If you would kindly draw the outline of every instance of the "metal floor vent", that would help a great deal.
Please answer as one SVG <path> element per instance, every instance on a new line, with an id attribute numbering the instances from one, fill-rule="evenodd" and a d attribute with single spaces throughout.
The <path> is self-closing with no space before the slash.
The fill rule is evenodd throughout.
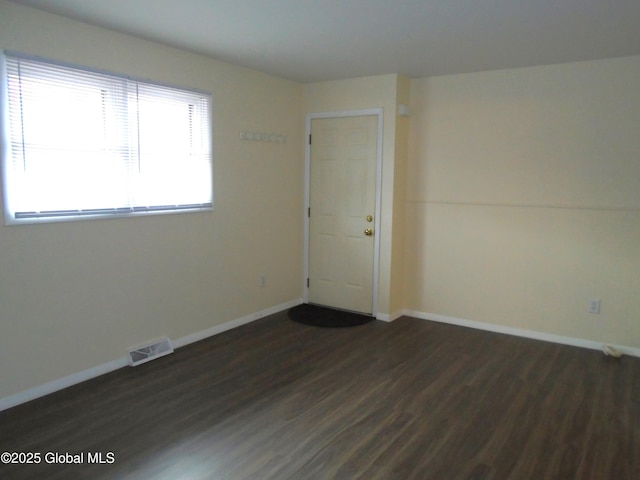
<path id="1" fill-rule="evenodd" d="M 128 352 L 130 366 L 136 366 L 165 355 L 167 355 L 173 352 L 173 348 L 168 337 L 155 342 L 137 347 Z"/>

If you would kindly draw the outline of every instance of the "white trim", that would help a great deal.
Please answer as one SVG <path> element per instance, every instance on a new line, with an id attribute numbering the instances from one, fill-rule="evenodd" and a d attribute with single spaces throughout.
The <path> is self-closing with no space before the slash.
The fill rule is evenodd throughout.
<path id="1" fill-rule="evenodd" d="M 402 314 L 415 318 L 465 327 L 497 333 L 505 334 L 554 343 L 573 346 L 602 351 L 604 346 L 612 346 L 623 354 L 635 357 L 640 357 L 640 348 L 638 348 L 595 341 L 530 330 L 471 320 L 441 315 L 410 310 L 404 310 Z"/>
<path id="2" fill-rule="evenodd" d="M 32 388 L 0 399 L 0 411 L 2 411 L 32 400 L 111 372 L 129 365 L 127 356 L 105 363 Z M 302 299 L 298 298 L 239 318 L 181 338 L 172 343 L 176 349 L 252 322 L 266 316 L 286 310 L 302 303 Z"/>
<path id="3" fill-rule="evenodd" d="M 280 304 L 276 306 L 268 308 L 252 314 L 247 315 L 220 325 L 217 325 L 206 330 L 202 331 L 183 337 L 172 342 L 175 347 L 179 348 L 238 327 L 252 322 L 269 315 L 283 311 L 303 303 L 301 298 Z"/>
<path id="4" fill-rule="evenodd" d="M 105 363 L 64 377 L 0 399 L 0 411 L 4 410 L 35 399 L 105 374 L 127 366 L 129 364 L 127 357 L 125 357 Z"/>
<path id="5" fill-rule="evenodd" d="M 12 173 L 12 169 L 8 167 L 9 159 L 11 154 L 10 147 L 10 137 L 9 122 L 8 91 L 6 78 L 7 78 L 5 55 L 0 50 L 0 178 L 0 185 L 2 190 L 1 194 L 4 211 L 2 216 L 6 218 L 5 213 L 13 208 L 10 197 L 7 192 L 10 181 L 8 177 Z"/>
<path id="6" fill-rule="evenodd" d="M 9 144 L 22 146 L 20 155 L 3 153 L 0 159 L 3 163 L 4 193 L 8 200 L 4 205 L 5 225 L 33 224 L 196 212 L 213 210 L 213 158 L 211 134 L 212 112 L 212 93 L 187 89 L 56 61 L 6 50 L 2 59 L 1 80 L 2 96 L 0 114 L 4 129 L 2 144 L 9 138 Z M 184 106 L 190 105 L 190 121 L 195 122 L 198 142 L 190 147 L 189 153 L 194 155 L 209 175 L 203 175 L 190 168 L 183 172 L 190 178 L 197 174 L 204 182 L 192 191 L 181 189 L 165 189 L 162 198 L 156 198 L 157 188 L 149 196 L 145 192 L 148 187 L 153 187 L 158 183 L 153 175 L 149 175 L 141 165 L 140 138 L 125 134 L 119 138 L 104 139 L 108 145 L 114 142 L 137 143 L 136 149 L 128 151 L 135 163 L 122 157 L 126 152 L 119 150 L 117 162 L 125 171 L 114 173 L 114 182 L 125 189 L 122 195 L 117 187 L 114 194 L 82 195 L 74 199 L 43 191 L 39 193 L 39 171 L 31 172 L 29 154 L 34 146 L 24 134 L 12 135 L 6 130 L 13 114 L 28 119 L 31 106 L 43 92 L 36 88 L 23 91 L 22 84 L 35 86 L 50 75 L 54 75 L 59 85 L 68 92 L 86 91 L 93 95 L 108 95 L 110 107 L 102 112 L 104 125 L 111 124 L 118 128 L 141 130 L 148 122 L 142 117 L 122 118 L 122 114 L 136 102 L 135 107 L 142 104 L 126 92 L 143 88 L 150 99 L 177 102 Z M 61 178 L 70 178 L 77 182 L 86 180 L 88 175 L 71 165 L 60 169 Z M 143 187 L 132 192 L 132 182 L 121 185 L 127 176 L 134 173 Z M 63 151 L 78 148 L 73 138 L 64 139 Z M 47 152 L 57 147 L 45 140 L 40 146 Z M 53 179 L 49 183 L 57 190 L 65 190 L 55 186 L 59 180 Z M 45 106 L 48 114 L 58 113 Z M 19 98 L 14 98 L 14 87 Z M 20 129 L 7 129 L 16 133 Z"/>
<path id="7" fill-rule="evenodd" d="M 306 115 L 305 124 L 305 176 L 304 193 L 305 197 L 303 214 L 304 222 L 304 254 L 303 262 L 304 266 L 303 279 L 303 302 L 308 302 L 307 278 L 309 277 L 309 218 L 307 213 L 310 206 L 310 147 L 308 139 L 311 134 L 311 123 L 313 119 L 328 118 L 336 118 L 362 116 L 377 116 L 377 144 L 375 198 L 374 227 L 374 255 L 372 295 L 372 315 L 377 318 L 377 307 L 378 301 L 379 279 L 380 237 L 379 232 L 381 232 L 380 222 L 382 199 L 382 176 L 383 154 L 382 148 L 384 120 L 382 108 L 365 109 L 331 112 L 311 113 Z"/>
<path id="8" fill-rule="evenodd" d="M 378 313 L 376 317 L 377 320 L 379 320 L 387 322 L 392 322 L 405 315 L 404 311 L 398 311 L 390 314 L 384 313 Z"/>

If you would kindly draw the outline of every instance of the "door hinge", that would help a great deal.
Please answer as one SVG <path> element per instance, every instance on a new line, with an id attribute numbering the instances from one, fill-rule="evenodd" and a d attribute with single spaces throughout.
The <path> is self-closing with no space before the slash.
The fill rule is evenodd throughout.
<path id="1" fill-rule="evenodd" d="M 312 143 L 312 136 L 313 135 L 309 134 L 309 145 L 313 144 Z"/>
<path id="2" fill-rule="evenodd" d="M 309 288 L 310 284 L 310 280 L 311 279 L 307 278 L 307 288 Z"/>
<path id="3" fill-rule="evenodd" d="M 311 210 L 309 206 L 308 208 L 308 218 L 310 218 L 310 210 Z"/>

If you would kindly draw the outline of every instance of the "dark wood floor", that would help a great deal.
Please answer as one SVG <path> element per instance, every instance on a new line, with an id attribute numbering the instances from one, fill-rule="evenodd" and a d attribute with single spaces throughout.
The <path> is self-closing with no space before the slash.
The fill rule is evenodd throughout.
<path id="1" fill-rule="evenodd" d="M 215 479 L 367 479 L 508 480 L 513 479 L 640 480 L 640 359 L 625 357 L 617 361 L 592 351 L 406 318 L 387 324 L 378 321 L 348 329 L 324 329 L 296 324 L 281 313 L 178 350 L 174 354 L 138 367 L 123 369 L 1 413 L 0 418 L 0 451 L 85 453 L 82 465 L 51 465 L 44 463 L 24 466 L 0 465 L 0 479 L 46 478 Z M 87 452 L 114 452 L 114 464 L 87 464 Z"/>

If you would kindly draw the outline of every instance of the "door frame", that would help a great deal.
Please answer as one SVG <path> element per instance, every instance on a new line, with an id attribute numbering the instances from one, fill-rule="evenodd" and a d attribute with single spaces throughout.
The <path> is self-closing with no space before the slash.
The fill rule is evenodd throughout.
<path id="1" fill-rule="evenodd" d="M 372 303 L 372 316 L 377 318 L 377 310 L 379 281 L 380 229 L 381 196 L 382 186 L 382 164 L 383 114 L 383 108 L 367 109 L 315 113 L 306 114 L 305 122 L 305 168 L 304 191 L 304 206 L 303 215 L 304 221 L 303 298 L 304 303 L 308 303 L 308 292 L 307 281 L 309 274 L 310 237 L 309 232 L 310 221 L 308 213 L 310 206 L 310 162 L 311 150 L 309 142 L 312 120 L 324 118 L 334 118 L 364 116 L 377 116 L 376 174 L 375 185 L 374 237 Z"/>

